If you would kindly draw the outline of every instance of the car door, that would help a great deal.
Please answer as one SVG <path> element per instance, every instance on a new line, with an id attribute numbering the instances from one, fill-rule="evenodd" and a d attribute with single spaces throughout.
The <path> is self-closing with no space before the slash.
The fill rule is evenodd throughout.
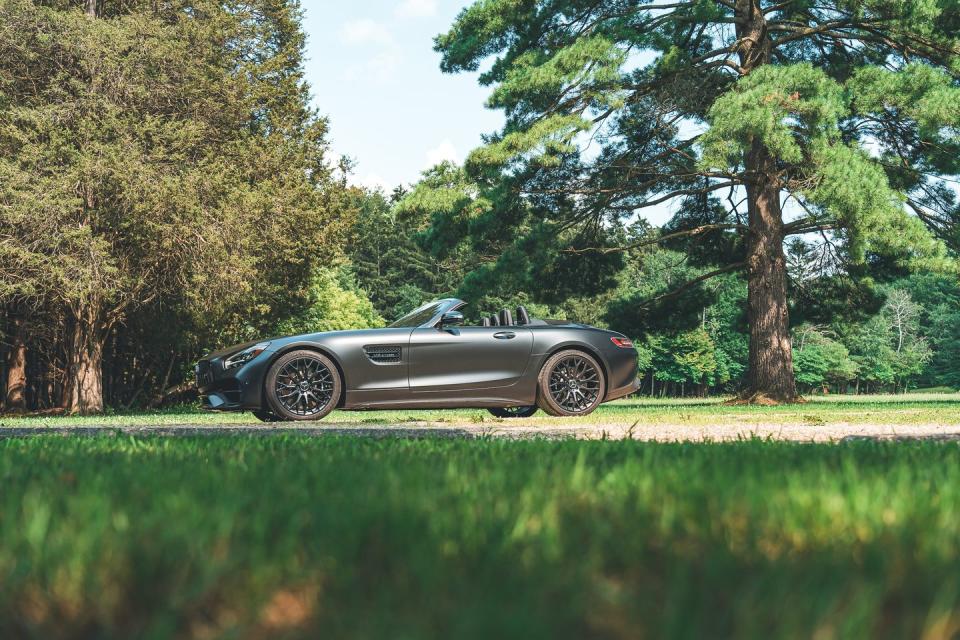
<path id="1" fill-rule="evenodd" d="M 427 327 L 414 329 L 410 337 L 409 383 L 411 392 L 426 392 L 503 387 L 513 385 L 526 371 L 534 339 L 530 329 L 514 326 L 495 327 L 451 327 L 441 328 Z"/>

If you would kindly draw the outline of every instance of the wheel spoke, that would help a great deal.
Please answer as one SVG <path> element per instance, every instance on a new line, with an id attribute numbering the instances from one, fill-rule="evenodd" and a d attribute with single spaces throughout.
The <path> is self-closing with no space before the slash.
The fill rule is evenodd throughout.
<path id="1" fill-rule="evenodd" d="M 334 387 L 332 371 L 319 359 L 304 357 L 289 362 L 278 372 L 275 385 L 275 395 L 280 404 L 288 411 L 299 416 L 310 416 L 321 412 L 331 401 Z"/>
<path id="2" fill-rule="evenodd" d="M 563 409 L 572 413 L 584 412 L 592 408 L 598 400 L 601 387 L 599 372 L 592 362 L 583 357 L 577 356 L 569 356 L 557 363 L 548 378 L 548 389 L 555 402 Z"/>

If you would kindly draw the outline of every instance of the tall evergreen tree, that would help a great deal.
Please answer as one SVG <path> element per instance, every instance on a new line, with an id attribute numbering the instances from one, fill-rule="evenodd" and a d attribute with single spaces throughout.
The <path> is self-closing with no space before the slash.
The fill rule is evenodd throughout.
<path id="1" fill-rule="evenodd" d="M 304 295 L 314 262 L 333 252 L 340 193 L 324 160 L 326 123 L 311 110 L 301 68 L 304 41 L 296 0 L 255 0 L 251 2 L 98 0 L 40 2 L 0 0 L 0 297 L 31 300 L 61 309 L 66 322 L 61 331 L 68 355 L 64 406 L 74 412 L 102 410 L 102 365 L 108 334 L 136 308 L 160 300 L 183 307 L 185 313 L 229 320 L 242 309 L 245 323 L 282 313 L 284 307 Z"/>
<path id="2" fill-rule="evenodd" d="M 596 237 L 610 218 L 629 218 L 651 206 L 675 203 L 681 212 L 658 241 L 682 242 L 694 261 L 711 267 L 699 279 L 742 270 L 748 282 L 749 370 L 744 398 L 789 401 L 798 398 L 792 366 L 784 243 L 789 235 L 825 232 L 843 260 L 854 265 L 878 256 L 895 265 L 937 262 L 944 251 L 931 238 L 923 223 L 949 241 L 956 199 L 942 178 L 960 173 L 960 6 L 951 0 L 679 0 L 479 0 L 461 12 L 449 31 L 435 39 L 445 72 L 482 70 L 480 82 L 493 88 L 488 105 L 505 111 L 506 126 L 470 155 L 466 167 L 479 192 L 474 209 L 462 208 L 462 226 L 494 243 L 503 242 L 505 225 L 521 231 L 516 246 L 533 255 L 532 243 L 558 242 L 554 256 L 585 247 L 574 229 Z"/>
<path id="3" fill-rule="evenodd" d="M 396 202 L 403 198 L 404 192 L 398 188 L 389 200 L 379 191 L 356 193 L 358 214 L 346 250 L 359 284 L 366 291 L 378 312 L 389 320 L 396 319 L 429 299 L 449 294 L 456 288 L 458 276 L 462 276 L 462 270 L 451 260 L 440 263 L 417 243 L 417 237 L 427 221 L 414 210 L 397 211 Z"/>

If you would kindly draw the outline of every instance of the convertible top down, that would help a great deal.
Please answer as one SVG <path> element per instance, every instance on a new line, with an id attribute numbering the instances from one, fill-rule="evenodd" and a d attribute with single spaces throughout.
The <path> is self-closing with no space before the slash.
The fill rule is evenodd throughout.
<path id="1" fill-rule="evenodd" d="M 206 409 L 234 411 L 249 410 L 264 421 L 321 419 L 335 408 L 348 409 L 484 407 L 499 417 L 530 416 L 539 408 L 556 416 L 586 415 L 599 405 L 637 390 L 637 355 L 630 340 L 622 334 L 572 322 L 530 318 L 524 307 L 517 307 L 515 316 L 508 308 L 482 319 L 482 326 L 465 326 L 461 300 L 450 298 L 426 303 L 385 328 L 324 332 L 277 338 L 238 345 L 208 355 L 196 364 L 197 385 Z"/>

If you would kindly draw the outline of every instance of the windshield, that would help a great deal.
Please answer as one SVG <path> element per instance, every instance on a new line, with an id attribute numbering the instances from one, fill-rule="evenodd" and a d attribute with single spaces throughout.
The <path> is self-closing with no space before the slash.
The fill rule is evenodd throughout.
<path id="1" fill-rule="evenodd" d="M 393 323 L 388 326 L 392 328 L 413 328 L 418 327 L 432 318 L 443 306 L 443 302 L 430 302 L 416 309 L 405 315 Z"/>

